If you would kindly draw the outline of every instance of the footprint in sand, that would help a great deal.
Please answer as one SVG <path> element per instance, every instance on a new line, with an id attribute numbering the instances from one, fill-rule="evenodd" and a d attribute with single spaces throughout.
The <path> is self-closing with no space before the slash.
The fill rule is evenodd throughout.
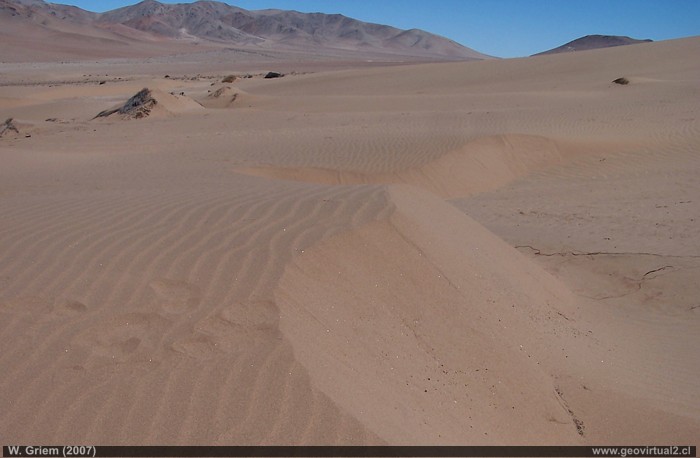
<path id="1" fill-rule="evenodd" d="M 45 316 L 51 313 L 53 309 L 53 302 L 44 298 L 36 296 L 26 296 L 24 297 L 18 297 L 4 301 L 0 303 L 0 312 L 15 315 L 40 315 Z"/>
<path id="2" fill-rule="evenodd" d="M 275 303 L 271 301 L 247 301 L 245 302 L 237 303 L 222 310 L 218 315 L 221 320 L 231 326 L 245 328 L 255 331 L 276 331 L 279 326 L 279 322 L 280 314 L 279 309 Z"/>
<path id="3" fill-rule="evenodd" d="M 81 302 L 74 300 L 66 299 L 57 301 L 53 309 L 54 313 L 64 316 L 70 316 L 79 315 L 84 313 L 88 311 L 88 306 Z"/>
<path id="4" fill-rule="evenodd" d="M 226 353 L 224 347 L 219 345 L 218 339 L 212 336 L 196 333 L 192 335 L 174 342 L 171 347 L 175 352 L 185 355 L 198 360 L 208 360 Z"/>
<path id="5" fill-rule="evenodd" d="M 34 316 L 39 316 L 50 319 L 60 317 L 80 315 L 88 311 L 88 307 L 83 303 L 76 300 L 61 298 L 53 298 L 49 299 L 37 296 L 24 296 L 0 303 L 0 312 L 23 315 Z"/>
<path id="6" fill-rule="evenodd" d="M 161 340 L 169 324 L 167 319 L 155 313 L 132 313 L 119 316 L 96 325 L 86 330 L 74 339 L 73 345 L 86 351 L 91 357 L 89 363 L 97 366 L 106 364 L 145 361 L 153 359 L 161 346 Z"/>
<path id="7" fill-rule="evenodd" d="M 209 359 L 218 355 L 233 354 L 243 351 L 251 346 L 279 339 L 279 311 L 275 303 L 271 301 L 249 301 L 235 304 L 222 310 L 211 316 L 207 317 L 195 324 L 194 333 L 190 336 L 174 343 L 172 348 L 176 351 L 198 359 Z"/>
<path id="8" fill-rule="evenodd" d="M 197 307 L 201 300 L 201 294 L 200 290 L 196 285 L 183 281 L 173 280 L 160 278 L 150 282 L 149 285 L 155 294 L 158 305 L 164 312 L 174 314 L 180 314 Z"/>

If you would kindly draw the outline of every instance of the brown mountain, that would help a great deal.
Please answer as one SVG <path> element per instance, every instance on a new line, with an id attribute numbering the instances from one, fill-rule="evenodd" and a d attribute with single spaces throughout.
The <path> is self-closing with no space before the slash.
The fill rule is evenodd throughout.
<path id="1" fill-rule="evenodd" d="M 76 7 L 45 2 L 41 0 L 0 0 L 0 35 L 6 48 L 15 41 L 20 48 L 22 43 L 20 30 L 2 32 L 5 25 L 18 27 L 44 40 L 78 40 L 85 35 L 85 45 L 101 40 L 119 49 L 136 41 L 149 43 L 154 47 L 167 44 L 204 47 L 231 46 L 295 49 L 314 52 L 335 51 L 366 52 L 390 55 L 445 59 L 481 59 L 489 57 L 446 38 L 417 29 L 403 30 L 385 25 L 367 23 L 337 14 L 303 13 L 294 11 L 268 10 L 250 11 L 216 1 L 201 1 L 185 4 L 163 4 L 154 0 L 146 0 L 137 4 L 98 14 L 86 11 Z M 105 48 L 106 55 L 110 55 L 109 49 Z M 0 53 L 5 49 L 0 44 Z"/>
<path id="2" fill-rule="evenodd" d="M 0 0 L 0 61 L 16 61 L 77 59 L 111 57 L 147 56 L 168 52 L 167 47 L 147 45 L 145 40 L 132 39 L 97 26 L 95 22 L 100 15 L 72 6 L 46 3 L 41 0 Z"/>
<path id="3" fill-rule="evenodd" d="M 75 6 L 58 4 L 47 3 L 42 0 L 0 0 L 0 18 L 13 18 L 17 21 L 26 20 L 46 26 L 50 26 L 50 21 L 67 21 L 76 24 L 91 24 L 99 15 L 95 13 L 83 10 Z"/>
<path id="4" fill-rule="evenodd" d="M 624 36 L 596 35 L 588 35 L 567 43 L 559 47 L 536 54 L 534 55 L 541 55 L 554 54 L 568 52 L 582 51 L 594 49 L 629 45 L 648 42 L 653 42 L 649 39 L 639 40 Z"/>

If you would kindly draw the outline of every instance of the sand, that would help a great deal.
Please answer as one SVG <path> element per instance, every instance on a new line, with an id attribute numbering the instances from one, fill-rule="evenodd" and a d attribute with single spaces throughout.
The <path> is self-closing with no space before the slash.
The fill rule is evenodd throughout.
<path id="1" fill-rule="evenodd" d="M 700 285 L 700 187 L 699 38 L 501 61 L 408 64 L 286 59 L 225 62 L 212 53 L 174 57 L 0 64 L 0 119 L 12 118 L 18 131 L 0 138 L 0 342 L 0 427 L 5 443 L 250 445 L 303 444 L 566 444 L 695 443 L 700 429 Z M 146 87 L 158 104 L 142 119 L 94 118 L 99 113 L 119 106 Z M 270 69 L 287 75 L 269 81 L 262 77 Z M 254 75 L 223 84 L 225 75 Z M 625 87 L 611 82 L 621 76 L 631 81 Z"/>

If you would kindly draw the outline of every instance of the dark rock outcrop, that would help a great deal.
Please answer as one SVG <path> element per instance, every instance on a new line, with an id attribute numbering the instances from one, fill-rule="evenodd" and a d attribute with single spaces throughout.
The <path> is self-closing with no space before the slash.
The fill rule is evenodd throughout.
<path id="1" fill-rule="evenodd" d="M 10 132 L 15 132 L 13 133 L 19 134 L 19 130 L 18 129 L 15 125 L 13 121 L 13 118 L 8 118 L 4 123 L 0 125 L 0 137 L 4 136 Z"/>
<path id="2" fill-rule="evenodd" d="M 158 103 L 153 97 L 150 89 L 144 88 L 128 100 L 124 105 L 111 109 L 100 112 L 95 118 L 108 117 L 114 114 L 118 114 L 125 119 L 139 119 L 149 116 L 152 110 Z"/>

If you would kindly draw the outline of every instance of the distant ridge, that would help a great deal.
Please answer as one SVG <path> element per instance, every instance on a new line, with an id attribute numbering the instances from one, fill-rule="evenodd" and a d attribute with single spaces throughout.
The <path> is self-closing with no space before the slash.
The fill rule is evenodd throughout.
<path id="1" fill-rule="evenodd" d="M 550 50 L 535 54 L 533 55 L 542 55 L 581 51 L 611 47 L 622 46 L 649 42 L 653 41 L 649 39 L 638 40 L 625 36 L 597 35 L 587 35 Z"/>
<path id="2" fill-rule="evenodd" d="M 161 45 L 189 46 L 196 45 L 208 47 L 239 46 L 266 49 L 294 49 L 309 52 L 328 51 L 376 53 L 387 55 L 456 60 L 483 59 L 489 57 L 446 38 L 417 29 L 403 30 L 389 26 L 364 22 L 337 14 L 303 13 L 294 11 L 270 10 L 250 11 L 216 1 L 200 1 L 184 4 L 164 4 L 154 0 L 146 0 L 137 4 L 102 13 L 93 13 L 76 7 L 51 3 L 40 0 L 0 0 L 0 30 L 6 24 L 13 26 L 25 25 L 37 29 L 35 35 L 50 32 L 69 33 L 72 39 L 82 35 L 94 41 L 96 37 L 117 46 L 136 42 Z M 5 41 L 14 39 L 11 34 L 4 35 L 0 37 Z"/>

